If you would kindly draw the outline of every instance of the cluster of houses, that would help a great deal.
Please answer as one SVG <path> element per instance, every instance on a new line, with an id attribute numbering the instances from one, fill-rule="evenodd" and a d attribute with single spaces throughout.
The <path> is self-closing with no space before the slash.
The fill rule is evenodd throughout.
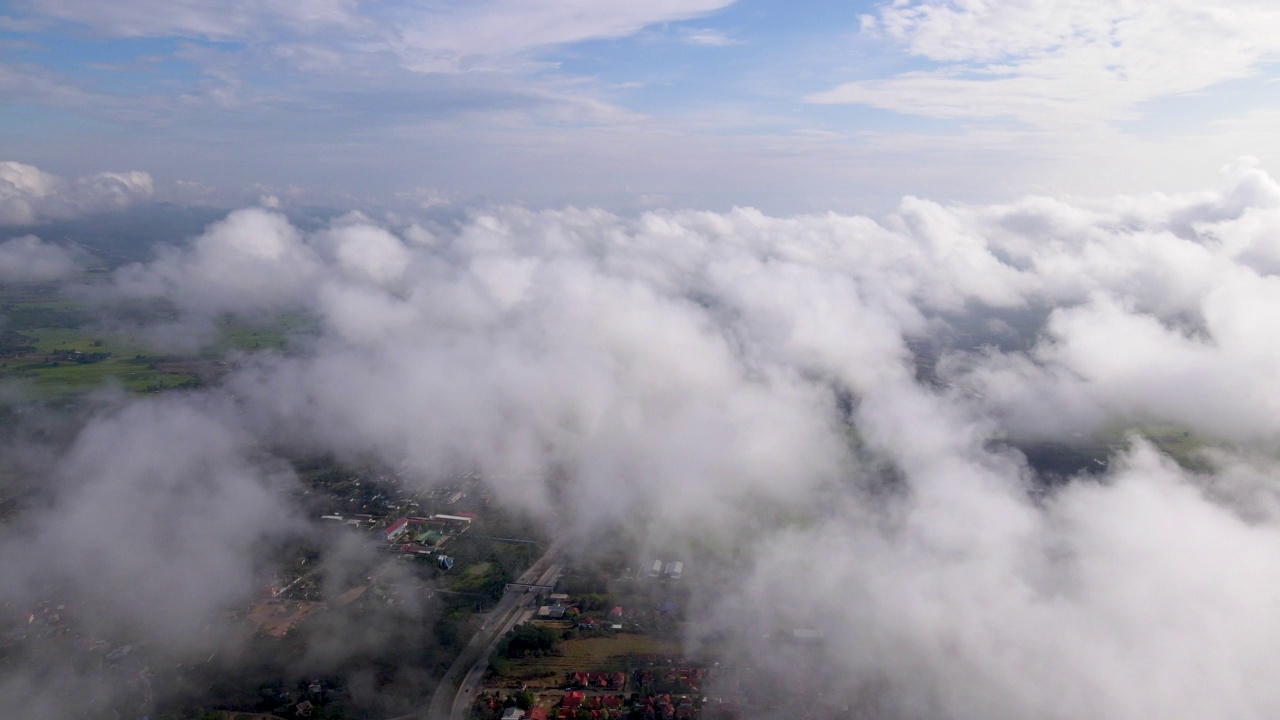
<path id="1" fill-rule="evenodd" d="M 414 517 L 396 519 L 386 526 L 383 531 L 389 544 L 401 543 L 397 549 L 403 557 L 422 557 L 434 555 L 436 564 L 442 570 L 450 570 L 454 565 L 454 559 L 439 552 L 446 540 L 466 531 L 476 516 L 472 513 L 456 514 L 436 514 L 426 518 Z M 402 542 L 411 536 L 412 542 Z"/>
<path id="2" fill-rule="evenodd" d="M 438 552 L 449 539 L 465 532 L 477 516 L 473 513 L 454 514 L 435 514 L 428 517 L 399 517 L 384 523 L 370 515 L 357 515 L 350 517 L 335 515 L 322 515 L 321 520 L 344 523 L 355 528 L 368 527 L 389 545 L 390 549 L 408 558 L 435 556 L 435 562 L 443 570 L 450 570 L 454 564 L 454 559 Z"/>
<path id="3" fill-rule="evenodd" d="M 625 690 L 626 676 L 624 672 L 573 672 L 566 675 L 565 689 L 600 689 L 616 691 Z"/>
<path id="4" fill-rule="evenodd" d="M 446 514 L 436 514 L 429 517 L 404 517 L 392 520 L 381 530 L 387 543 L 393 543 L 414 532 L 414 542 L 420 545 L 437 546 L 448 536 L 457 535 L 465 532 L 476 517 L 472 512 L 458 515 Z"/>
<path id="5" fill-rule="evenodd" d="M 502 708 L 501 720 L 531 720 L 568 719 L 613 720 L 623 718 L 634 718 L 638 720 L 685 720 L 699 717 L 699 704 L 693 697 L 668 694 L 652 695 L 630 701 L 622 694 L 592 695 L 582 691 L 569 691 L 562 696 L 553 708 L 535 707 L 525 710 L 515 707 Z M 495 714 L 500 707 L 496 698 L 485 700 L 481 707 Z"/>
<path id="6" fill-rule="evenodd" d="M 649 695 L 636 700 L 629 713 L 623 710 L 626 701 L 622 695 L 592 696 L 580 691 L 570 691 L 562 697 L 556 713 L 559 718 L 582 718 L 589 717 L 593 720 L 607 720 L 611 718 L 629 717 L 641 720 L 684 720 L 698 717 L 698 702 L 690 696 L 675 696 L 671 694 Z"/>
<path id="7" fill-rule="evenodd" d="M 545 708 L 532 708 L 527 711 L 514 706 L 504 707 L 500 720 L 547 720 L 549 716 L 549 711 Z M 497 708 L 497 699 L 490 699 L 486 704 L 487 708 L 492 712 L 496 712 Z"/>
<path id="8" fill-rule="evenodd" d="M 637 703 L 630 717 L 642 720 L 683 720 L 698 717 L 698 706 L 694 699 L 688 696 L 674 696 L 668 693 L 658 695 L 649 695 Z"/>
<path id="9" fill-rule="evenodd" d="M 620 711 L 624 704 L 624 697 L 620 695 L 612 695 L 598 696 L 588 695 L 584 692 L 575 690 L 566 693 L 561 699 L 559 707 L 564 710 L 578 711 L 583 710 L 590 712 L 594 720 L 604 715 L 603 711 Z M 560 715 L 565 716 L 563 710 Z"/>
<path id="10" fill-rule="evenodd" d="M 689 693 L 697 693 L 701 691 L 705 683 L 705 671 L 703 668 L 678 666 L 672 667 L 650 666 L 636 669 L 633 673 L 633 678 L 636 688 L 642 691 L 658 689 L 664 692 Z"/>

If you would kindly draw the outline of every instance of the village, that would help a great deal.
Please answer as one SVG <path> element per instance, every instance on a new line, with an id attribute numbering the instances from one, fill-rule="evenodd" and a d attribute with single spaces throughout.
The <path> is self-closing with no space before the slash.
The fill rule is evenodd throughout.
<path id="1" fill-rule="evenodd" d="M 488 611 L 514 593 L 522 622 L 501 638 L 481 667 L 483 680 L 463 689 L 471 703 L 453 720 L 687 720 L 732 720 L 743 715 L 740 668 L 722 667 L 715 647 L 691 656 L 682 645 L 693 590 L 701 581 L 696 565 L 676 556 L 637 558 L 623 544 L 606 548 L 554 544 L 526 519 L 491 504 L 483 479 L 471 473 L 422 491 L 403 485 L 393 472 L 337 471 L 330 463 L 314 468 L 302 464 L 297 500 L 311 510 L 316 536 L 276 548 L 247 606 L 227 609 L 225 617 L 265 657 L 297 653 L 313 638 L 341 626 L 358 635 L 365 623 L 388 624 L 401 638 L 377 661 L 389 671 L 406 663 L 405 649 L 436 676 L 460 659 L 461 648 L 487 625 Z M 288 678 L 273 670 L 248 671 L 228 686 L 213 663 L 161 657 L 130 637 L 98 638 L 81 632 L 73 618 L 81 611 L 75 602 L 49 600 L 28 612 L 7 640 L 47 640 L 70 645 L 112 685 L 129 687 L 126 716 L 187 717 L 189 710 L 167 710 L 163 698 L 176 685 L 222 687 L 196 708 L 201 720 L 228 720 L 246 712 L 280 720 L 363 717 L 340 671 Z M 551 585 L 521 586 L 517 579 L 541 555 L 558 557 Z M 429 691 L 413 691 L 386 707 L 422 714 Z M 337 565 L 321 549 L 346 544 L 359 550 Z"/>
<path id="2" fill-rule="evenodd" d="M 412 661 L 432 673 L 451 662 L 473 626 L 472 617 L 492 604 L 547 540 L 519 516 L 489 508 L 490 494 L 475 474 L 464 475 L 421 490 L 401 481 L 392 470 L 351 470 L 329 461 L 299 464 L 300 487 L 294 492 L 299 505 L 313 512 L 311 529 L 275 547 L 262 549 L 264 568 L 244 606 L 228 607 L 221 613 L 225 631 L 263 660 L 263 668 L 238 670 L 226 676 L 217 649 L 198 658 L 165 655 L 127 627 L 104 634 L 83 620 L 95 613 L 90 603 L 73 594 L 53 592 L 31 607 L 1 607 L 0 659 L 49 655 L 72 663 L 118 700 L 113 711 L 117 717 L 186 718 L 229 718 L 242 711 L 284 719 L 365 717 L 362 706 L 352 701 L 342 669 L 293 678 L 279 674 L 289 660 L 315 638 L 340 627 L 357 636 L 370 622 L 402 635 L 382 655 L 362 661 L 384 667 L 406 663 L 404 648 L 416 649 Z M 389 708 L 411 707 L 422 702 L 423 690 L 408 688 L 401 697 L 383 704 Z M 180 689 L 202 699 L 196 706 L 166 702 Z M 334 548 L 349 548 L 335 557 Z"/>
<path id="3" fill-rule="evenodd" d="M 610 574 L 608 564 L 587 562 L 562 577 L 555 592 L 537 595 L 530 605 L 538 605 L 534 616 L 505 636 L 489 660 L 490 669 L 471 706 L 469 720 L 682 720 L 691 718 L 728 719 L 740 717 L 742 704 L 734 672 L 722 667 L 707 651 L 692 657 L 684 651 L 681 636 L 689 597 L 683 560 L 654 560 Z"/>

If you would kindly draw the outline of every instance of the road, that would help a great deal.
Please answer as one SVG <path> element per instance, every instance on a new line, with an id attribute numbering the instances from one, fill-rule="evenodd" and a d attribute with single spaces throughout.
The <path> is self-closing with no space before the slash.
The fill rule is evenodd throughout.
<path id="1" fill-rule="evenodd" d="M 488 668 L 488 660 L 501 637 L 516 625 L 529 619 L 535 611 L 525 607 L 534 596 L 523 588 L 513 588 L 504 594 L 487 616 L 483 626 L 475 634 L 443 677 L 431 699 L 426 716 L 427 720 L 465 720 L 476 691 Z M 547 550 L 516 582 L 520 583 L 553 585 L 564 569 L 556 561 L 566 541 L 555 540 Z"/>

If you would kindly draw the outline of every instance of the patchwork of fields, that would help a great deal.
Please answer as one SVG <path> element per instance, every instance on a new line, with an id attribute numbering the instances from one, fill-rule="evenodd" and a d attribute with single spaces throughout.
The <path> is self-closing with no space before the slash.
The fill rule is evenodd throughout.
<path id="1" fill-rule="evenodd" d="M 135 303 L 126 308 L 97 306 L 87 292 L 82 298 L 43 285 L 11 285 L 0 289 L 0 381 L 11 389 L 9 397 L 52 400 L 106 387 L 117 387 L 130 392 L 151 392 L 199 385 L 216 378 L 226 366 L 222 359 L 232 353 L 285 349 L 291 337 L 308 331 L 308 320 L 295 316 L 255 319 L 224 317 L 214 324 L 207 338 L 174 340 L 157 330 L 175 318 L 174 310 L 160 303 Z"/>

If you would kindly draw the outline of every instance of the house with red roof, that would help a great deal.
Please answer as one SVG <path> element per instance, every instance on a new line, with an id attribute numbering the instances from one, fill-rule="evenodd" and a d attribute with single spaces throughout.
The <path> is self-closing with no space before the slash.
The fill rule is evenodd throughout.
<path id="1" fill-rule="evenodd" d="M 384 530 L 385 535 L 387 542 L 391 542 L 407 531 L 409 524 L 408 518 L 401 518 L 396 520 Z"/>

